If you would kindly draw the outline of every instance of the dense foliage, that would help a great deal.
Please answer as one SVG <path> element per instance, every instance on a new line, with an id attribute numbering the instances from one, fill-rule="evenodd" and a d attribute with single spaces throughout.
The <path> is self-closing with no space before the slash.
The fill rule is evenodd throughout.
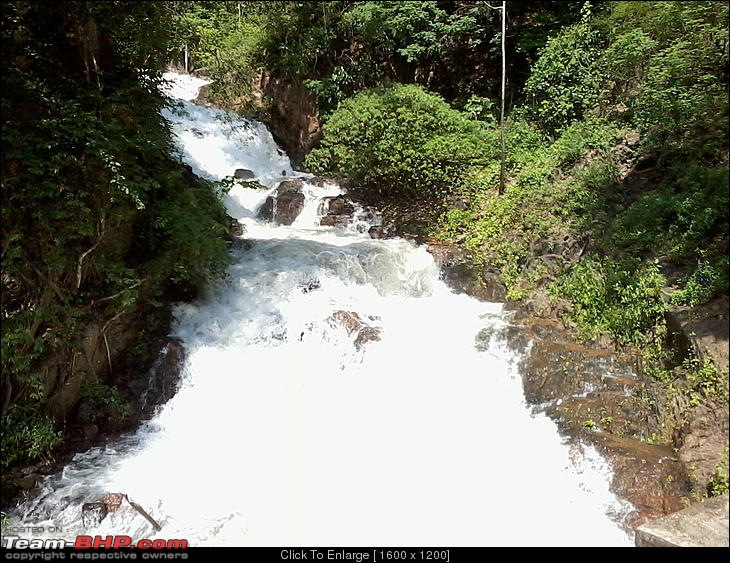
<path id="1" fill-rule="evenodd" d="M 260 68 L 286 79 L 304 83 L 317 98 L 323 110 L 334 109 L 338 103 L 364 89 L 377 87 L 386 80 L 416 84 L 462 105 L 472 96 L 495 98 L 499 91 L 500 71 L 500 12 L 486 2 L 396 1 L 374 2 L 330 1 L 269 2 L 187 2 L 176 5 L 176 24 L 181 30 L 179 59 L 183 59 L 186 45 L 193 68 L 202 68 L 217 80 L 212 93 L 221 102 L 231 102 L 249 93 L 250 83 L 237 79 Z M 509 53 L 508 79 L 514 88 L 519 88 L 526 78 L 526 71 L 550 32 L 576 20 L 581 2 L 547 2 L 511 1 L 510 6 L 510 32 L 507 43 Z"/>
<path id="2" fill-rule="evenodd" d="M 108 323 L 169 299 L 174 292 L 208 279 L 226 260 L 224 209 L 208 185 L 194 184 L 172 154 L 169 130 L 158 112 L 166 100 L 158 91 L 161 63 L 166 57 L 168 6 L 156 3 L 102 2 L 8 2 L 2 4 L 2 76 L 2 371 L 3 405 L 2 462 L 4 466 L 46 454 L 59 440 L 63 427 L 47 403 L 73 369 L 80 339 L 91 324 Z M 113 382 L 87 380 L 83 388 L 90 395 L 101 393 L 108 406 L 119 406 Z"/>
<path id="3" fill-rule="evenodd" d="M 322 145 L 309 154 L 306 164 L 314 170 L 335 172 L 349 178 L 369 190 L 376 190 L 384 198 L 420 198 L 438 202 L 465 181 L 473 167 L 485 166 L 495 154 L 495 135 L 481 123 L 450 107 L 443 99 L 416 86 L 396 84 L 392 86 L 363 91 L 342 103 L 327 119 Z"/>

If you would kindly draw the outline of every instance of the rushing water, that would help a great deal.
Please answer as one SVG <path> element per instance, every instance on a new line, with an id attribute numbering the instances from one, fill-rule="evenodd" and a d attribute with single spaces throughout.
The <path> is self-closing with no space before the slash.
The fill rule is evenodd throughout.
<path id="1" fill-rule="evenodd" d="M 504 346 L 498 333 L 508 320 L 500 305 L 452 293 L 440 280 L 433 259 L 425 249 L 402 239 L 372 240 L 361 229 L 318 226 L 318 198 L 341 193 L 339 186 L 306 184 L 307 207 L 291 228 L 258 222 L 255 211 L 283 178 L 299 176 L 263 125 L 184 101 L 179 109 L 164 112 L 177 137 L 182 157 L 199 175 L 217 180 L 242 167 L 252 170 L 269 191 L 236 187 L 225 197 L 229 213 L 244 223 L 246 243 L 235 245 L 227 277 L 196 302 L 177 306 L 173 334 L 183 340 L 189 355 L 180 391 L 140 431 L 105 447 L 79 454 L 61 473 L 47 478 L 40 494 L 10 513 L 10 528 L 17 535 L 75 538 L 79 534 L 126 534 L 134 538 L 188 539 L 190 545 L 235 546 L 397 546 L 401 545 L 460 546 L 630 546 L 630 539 L 610 517 L 626 509 L 609 491 L 610 474 L 604 461 L 588 446 L 564 443 L 551 420 L 531 413 L 523 398 L 515 353 Z M 109 516 L 93 529 L 82 526 L 81 505 L 106 492 L 124 492 L 163 526 L 159 532 L 129 506 Z M 332 317 L 339 311 L 356 313 L 364 323 L 380 330 L 380 339 L 356 345 L 354 335 Z M 180 99 L 192 100 L 203 80 L 178 76 L 171 92 Z M 43 533 L 17 533 L 24 526 L 46 527 Z M 487 343 L 476 335 L 493 332 Z"/>

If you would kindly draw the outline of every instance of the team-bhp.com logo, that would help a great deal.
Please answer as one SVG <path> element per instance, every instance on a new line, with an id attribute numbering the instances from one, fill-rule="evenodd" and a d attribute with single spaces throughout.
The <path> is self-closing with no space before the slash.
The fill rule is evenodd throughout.
<path id="1" fill-rule="evenodd" d="M 187 549 L 188 541 L 184 539 L 142 539 L 133 544 L 132 537 L 125 535 L 96 536 L 80 535 L 73 542 L 62 539 L 31 539 L 16 537 L 4 537 L 6 543 L 5 547 L 9 549 L 62 549 L 68 547 L 79 549 L 117 549 L 121 548 L 138 549 Z"/>

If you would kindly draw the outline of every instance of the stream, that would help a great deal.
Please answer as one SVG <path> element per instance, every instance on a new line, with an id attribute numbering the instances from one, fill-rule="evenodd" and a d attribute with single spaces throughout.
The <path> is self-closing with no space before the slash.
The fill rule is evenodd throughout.
<path id="1" fill-rule="evenodd" d="M 524 398 L 517 353 L 507 347 L 503 330 L 511 320 L 502 306 L 452 292 L 439 277 L 439 270 L 426 248 L 400 238 L 370 239 L 366 220 L 339 227 L 319 226 L 321 199 L 345 193 L 336 183 L 315 184 L 309 174 L 296 171 L 264 125 L 221 110 L 192 104 L 203 79 L 169 74 L 170 92 L 180 103 L 163 111 L 173 128 L 181 158 L 202 178 L 221 179 L 245 167 L 266 190 L 237 186 L 224 196 L 228 212 L 244 226 L 244 235 L 232 247 L 232 262 L 225 279 L 207 289 L 197 301 L 175 306 L 172 336 L 183 341 L 188 356 L 178 392 L 133 434 L 77 455 L 60 473 L 46 477 L 39 492 L 9 513 L 9 529 L 17 536 L 75 539 L 79 535 L 126 534 L 133 538 L 185 539 L 193 546 L 632 546 L 632 539 L 616 522 L 630 509 L 609 491 L 611 475 L 605 460 L 589 445 L 568 442 L 546 416 L 532 413 Z M 257 219 L 258 209 L 283 179 L 302 178 L 306 205 L 291 227 Z M 159 531 L 127 504 L 92 527 L 84 526 L 80 506 L 108 492 L 124 492 L 162 526 Z"/>

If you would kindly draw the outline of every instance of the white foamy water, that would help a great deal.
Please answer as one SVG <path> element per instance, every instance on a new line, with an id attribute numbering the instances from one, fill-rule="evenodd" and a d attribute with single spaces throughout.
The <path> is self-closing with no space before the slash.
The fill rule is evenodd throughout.
<path id="1" fill-rule="evenodd" d="M 176 307 L 174 333 L 184 341 L 189 357 L 180 391 L 137 433 L 109 446 L 81 454 L 60 474 L 47 478 L 41 495 L 11 513 L 11 526 L 59 526 L 70 541 L 80 534 L 127 534 L 134 538 L 188 539 L 191 546 L 629 546 L 632 541 L 608 515 L 628 509 L 609 492 L 610 473 L 604 460 L 590 447 L 563 443 L 554 424 L 543 415 L 533 416 L 524 400 L 515 356 L 497 336 L 477 347 L 475 336 L 485 328 L 498 334 L 508 320 L 500 305 L 453 294 L 440 280 L 432 256 L 423 248 L 401 239 L 373 240 L 354 229 L 320 227 L 316 211 L 319 197 L 340 193 L 338 186 L 319 187 L 306 183 L 307 206 L 293 227 L 275 226 L 257 221 L 255 212 L 268 192 L 238 187 L 227 196 L 226 206 L 246 226 L 245 243 L 234 247 L 232 264 L 224 281 L 209 289 L 203 299 Z M 179 141 L 181 154 L 199 175 L 221 179 L 240 166 L 254 171 L 259 182 L 274 188 L 281 176 L 297 176 L 262 125 L 249 123 L 219 111 L 186 103 L 183 113 L 166 112 Z M 108 516 L 96 529 L 83 528 L 80 504 L 117 490 L 126 493 L 163 526 L 158 533 L 130 507 Z M 356 345 L 356 335 L 332 318 L 343 311 L 357 314 L 363 323 L 379 330 L 379 339 Z M 192 100 L 197 83 L 190 81 L 190 90 L 175 90 L 180 97 Z"/>

